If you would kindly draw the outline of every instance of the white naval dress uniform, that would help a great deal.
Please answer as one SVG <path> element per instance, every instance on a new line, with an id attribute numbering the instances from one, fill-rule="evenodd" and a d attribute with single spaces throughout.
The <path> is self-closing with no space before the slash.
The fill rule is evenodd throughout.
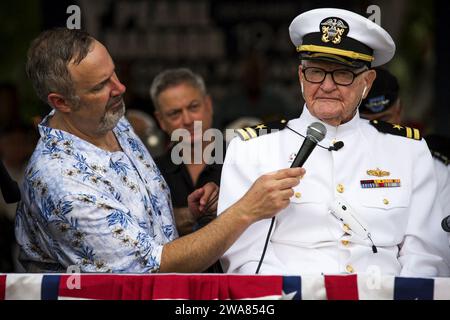
<path id="1" fill-rule="evenodd" d="M 357 114 L 348 123 L 335 127 L 326 124 L 327 135 L 320 145 L 329 147 L 334 140 L 344 142 L 344 148 L 332 152 L 317 146 L 304 165 L 306 173 L 298 186 L 289 206 L 278 214 L 260 273 L 265 274 L 323 274 L 360 273 L 377 271 L 383 274 L 409 276 L 449 276 L 450 252 L 446 235 L 441 228 L 440 223 L 427 217 L 442 216 L 440 205 L 435 205 L 437 185 L 431 155 L 424 141 L 418 141 L 394 135 L 381 133 Z M 264 174 L 289 167 L 304 138 L 286 128 L 275 133 L 268 134 L 246 141 L 236 138 L 230 143 L 223 168 L 218 209 L 220 213 L 241 198 L 257 178 Z M 225 272 L 232 273 L 254 274 L 261 256 L 271 219 L 265 219 L 250 226 L 222 257 L 221 262 Z M 343 198 L 366 223 L 378 253 L 372 253 L 372 242 L 354 233 L 328 212 L 329 204 L 337 196 Z M 361 188 L 360 180 L 381 179 L 369 176 L 367 170 L 378 168 L 390 172 L 389 179 L 400 179 L 401 187 L 379 188 Z M 309 124 L 320 120 L 313 117 L 305 106 L 301 117 L 287 122 L 290 128 L 304 135 Z"/>

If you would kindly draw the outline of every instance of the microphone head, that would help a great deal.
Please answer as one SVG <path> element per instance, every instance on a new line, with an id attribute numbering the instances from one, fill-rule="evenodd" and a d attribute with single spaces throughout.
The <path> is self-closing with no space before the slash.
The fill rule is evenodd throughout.
<path id="1" fill-rule="evenodd" d="M 307 136 L 315 142 L 317 143 L 323 140 L 326 135 L 327 131 L 325 126 L 321 123 L 319 122 L 315 122 L 311 124 L 310 124 L 307 129 Z"/>

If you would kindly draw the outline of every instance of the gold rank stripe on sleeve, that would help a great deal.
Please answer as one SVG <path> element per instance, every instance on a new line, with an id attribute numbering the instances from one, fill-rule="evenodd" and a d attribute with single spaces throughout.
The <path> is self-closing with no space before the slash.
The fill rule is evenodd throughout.
<path id="1" fill-rule="evenodd" d="M 371 188 L 386 188 L 397 187 L 401 187 L 401 183 L 400 179 L 379 179 L 375 180 L 362 180 L 360 181 L 362 189 Z"/>
<path id="2" fill-rule="evenodd" d="M 370 123 L 372 125 L 380 132 L 385 133 L 401 136 L 411 139 L 417 140 L 421 140 L 423 138 L 422 137 L 419 130 L 418 129 L 400 125 L 398 124 L 393 124 L 389 123 L 379 120 L 371 120 Z"/>

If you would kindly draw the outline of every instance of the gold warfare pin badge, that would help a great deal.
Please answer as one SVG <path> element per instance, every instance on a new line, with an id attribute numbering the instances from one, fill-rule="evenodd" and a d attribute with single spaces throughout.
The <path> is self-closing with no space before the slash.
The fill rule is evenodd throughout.
<path id="1" fill-rule="evenodd" d="M 389 171 L 385 171 L 378 168 L 370 170 L 368 170 L 366 171 L 367 175 L 372 176 L 379 177 L 383 177 L 390 176 L 390 172 Z"/>
<path id="2" fill-rule="evenodd" d="M 322 34 L 321 38 L 322 42 L 327 43 L 331 41 L 333 44 L 337 44 L 341 43 L 342 39 L 347 35 L 349 31 L 349 27 L 347 23 L 343 20 L 339 18 L 335 17 L 329 17 L 321 21 L 320 25 L 320 29 Z"/>

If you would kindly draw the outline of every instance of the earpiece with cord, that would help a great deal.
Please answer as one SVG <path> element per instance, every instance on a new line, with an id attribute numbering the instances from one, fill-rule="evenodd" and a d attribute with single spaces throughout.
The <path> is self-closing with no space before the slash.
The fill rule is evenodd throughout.
<path id="1" fill-rule="evenodd" d="M 359 101 L 359 102 L 354 110 L 355 114 L 356 112 L 356 111 L 359 107 L 361 105 L 362 101 L 364 98 L 364 96 L 367 90 L 367 86 L 365 86 L 363 90 L 362 95 Z"/>
<path id="2" fill-rule="evenodd" d="M 302 96 L 304 100 L 306 100 L 304 94 L 304 87 L 303 82 L 304 81 L 300 80 L 301 90 Z"/>

